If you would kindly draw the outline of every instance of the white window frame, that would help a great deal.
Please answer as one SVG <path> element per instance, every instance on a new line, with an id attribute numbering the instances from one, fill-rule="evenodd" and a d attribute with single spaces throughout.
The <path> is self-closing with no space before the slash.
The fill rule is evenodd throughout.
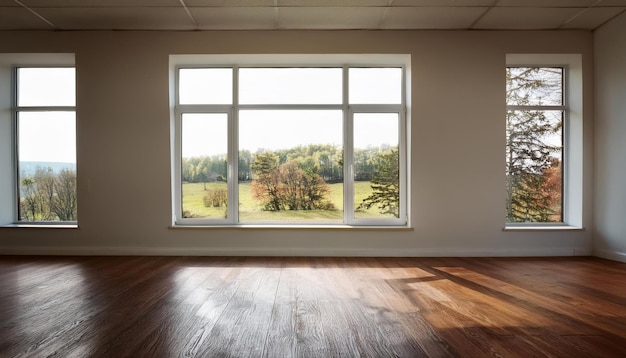
<path id="1" fill-rule="evenodd" d="M 0 55 L 0 169 L 0 197 L 12 199 L 0 201 L 0 226 L 11 227 L 32 227 L 77 228 L 77 221 L 66 222 L 58 221 L 20 221 L 18 215 L 18 196 L 19 185 L 18 181 L 17 124 L 17 113 L 21 111 L 71 111 L 76 112 L 76 106 L 17 107 L 17 84 L 16 74 L 17 68 L 40 67 L 40 68 L 75 67 L 75 53 L 6 53 Z"/>
<path id="2" fill-rule="evenodd" d="M 564 69 L 563 80 L 563 95 L 564 101 L 563 106 L 523 106 L 524 109 L 563 110 L 563 179 L 562 198 L 563 222 L 505 223 L 505 230 L 548 229 L 581 229 L 583 225 L 583 81 L 582 54 L 506 54 L 506 67 L 560 67 Z M 516 109 L 520 106 L 507 106 L 508 109 Z"/>
<path id="3" fill-rule="evenodd" d="M 406 86 L 410 63 L 410 55 L 170 55 L 170 96 L 172 140 L 172 176 L 173 226 L 225 226 L 332 227 L 409 227 L 408 196 L 408 159 L 407 150 L 409 141 L 407 119 L 408 115 L 407 94 Z M 342 223 L 240 222 L 238 215 L 238 205 L 229 205 L 238 202 L 238 137 L 238 115 L 240 110 L 255 110 L 253 109 L 300 110 L 339 110 L 343 112 L 344 186 L 344 218 Z M 400 164 L 400 209 L 398 218 L 370 219 L 358 219 L 354 217 L 354 190 L 352 176 L 352 121 L 355 113 L 375 113 L 398 113 L 399 127 L 398 147 Z M 227 180 L 229 204 L 227 219 L 201 218 L 182 218 L 182 142 L 182 114 L 191 113 L 227 113 L 229 120 L 228 129 L 229 133 L 228 176 Z M 238 68 L 277 68 L 301 67 L 318 68 L 343 68 L 343 100 L 341 104 L 303 105 L 243 105 L 238 103 Z M 356 67 L 399 67 L 403 69 L 402 84 L 402 103 L 391 105 L 348 105 L 348 69 Z M 178 70 L 182 68 L 233 68 L 233 105 L 180 105 L 178 95 Z"/>

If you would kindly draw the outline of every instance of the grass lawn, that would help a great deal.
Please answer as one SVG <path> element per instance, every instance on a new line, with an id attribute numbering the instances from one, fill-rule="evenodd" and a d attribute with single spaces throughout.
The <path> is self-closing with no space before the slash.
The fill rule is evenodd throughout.
<path id="1" fill-rule="evenodd" d="M 241 222 L 316 222 L 339 223 L 343 222 L 343 183 L 329 184 L 331 191 L 329 199 L 335 205 L 335 210 L 301 210 L 270 212 L 262 210 L 260 205 L 252 196 L 250 182 L 239 184 L 239 214 Z M 205 207 L 204 202 L 205 190 L 218 189 L 226 189 L 226 183 L 222 182 L 210 183 L 186 183 L 182 184 L 183 196 L 182 208 L 190 217 L 211 218 L 226 218 L 226 207 L 217 208 Z M 355 200 L 356 206 L 371 193 L 370 182 L 355 182 Z M 357 211 L 356 216 L 360 218 L 380 218 L 391 217 L 379 213 L 377 208 L 372 208 L 366 211 Z"/>

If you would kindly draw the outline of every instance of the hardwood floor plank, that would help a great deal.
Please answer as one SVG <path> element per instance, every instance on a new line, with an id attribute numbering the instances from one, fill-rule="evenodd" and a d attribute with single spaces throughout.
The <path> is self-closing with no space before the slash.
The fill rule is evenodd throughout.
<path id="1" fill-rule="evenodd" d="M 50 257 L 0 256 L 0 357 L 363 357 L 626 357 L 626 264 L 591 258 L 302 258 L 222 257 Z"/>

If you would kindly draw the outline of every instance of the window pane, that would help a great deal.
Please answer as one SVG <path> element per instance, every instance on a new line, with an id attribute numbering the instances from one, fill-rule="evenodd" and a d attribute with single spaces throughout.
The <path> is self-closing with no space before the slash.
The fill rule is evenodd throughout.
<path id="1" fill-rule="evenodd" d="M 75 68 L 18 68 L 18 89 L 17 96 L 18 106 L 75 106 Z"/>
<path id="2" fill-rule="evenodd" d="M 241 104 L 342 104 L 342 68 L 242 68 L 239 72 L 240 88 L 239 100 Z"/>
<path id="3" fill-rule="evenodd" d="M 228 68 L 189 68 L 189 69 L 179 69 L 179 104 L 232 104 L 232 82 L 233 78 L 232 73 L 232 69 Z"/>
<path id="4" fill-rule="evenodd" d="M 402 68 L 349 68 L 349 104 L 402 104 Z"/>
<path id="5" fill-rule="evenodd" d="M 19 112 L 18 117 L 18 149 L 19 221 L 76 221 L 76 145 L 75 112 Z"/>
<path id="6" fill-rule="evenodd" d="M 182 115 L 182 158 L 181 162 L 182 184 L 182 217 L 187 218 L 227 218 L 228 191 L 227 184 L 227 160 L 228 116 L 224 113 L 187 113 Z"/>
<path id="7" fill-rule="evenodd" d="M 239 114 L 239 217 L 242 222 L 298 222 L 335 223 L 343 221 L 343 194 L 342 111 L 338 110 L 242 110 Z"/>
<path id="8" fill-rule="evenodd" d="M 563 144 L 563 111 L 507 111 L 506 154 L 507 222 L 561 222 L 563 218 L 562 208 Z"/>
<path id="9" fill-rule="evenodd" d="M 507 70 L 507 105 L 534 106 L 559 106 L 564 104 L 563 97 L 563 68 L 529 67 L 509 67 Z"/>
<path id="10" fill-rule="evenodd" d="M 399 129 L 399 117 L 397 113 L 355 113 L 354 118 L 354 196 L 355 218 L 359 219 L 368 218 L 399 218 L 399 155 L 398 151 Z"/>

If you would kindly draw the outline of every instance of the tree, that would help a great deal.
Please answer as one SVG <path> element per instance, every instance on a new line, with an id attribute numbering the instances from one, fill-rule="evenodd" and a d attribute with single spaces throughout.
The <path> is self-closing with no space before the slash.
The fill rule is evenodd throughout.
<path id="1" fill-rule="evenodd" d="M 372 194 L 365 198 L 361 204 L 356 209 L 369 209 L 374 206 L 377 206 L 382 214 L 390 214 L 397 218 L 399 217 L 399 200 L 400 196 L 399 177 L 399 150 L 394 148 L 379 154 L 374 160 L 376 170 L 373 174 L 371 182 Z"/>
<path id="2" fill-rule="evenodd" d="M 311 158 L 300 158 L 300 162 L 294 159 L 290 160 L 283 164 L 279 164 L 280 160 L 278 155 L 270 152 L 256 154 L 252 167 L 255 177 L 252 183 L 252 191 L 255 198 L 263 203 L 263 209 L 268 211 L 297 210 L 333 209 L 334 207 L 327 199 L 330 189 L 321 176 L 317 172 L 317 168 Z"/>
<path id="3" fill-rule="evenodd" d="M 33 176 L 26 176 L 21 180 L 20 211 L 20 219 L 28 221 L 75 221 L 77 216 L 76 173 L 74 170 L 64 169 L 57 174 L 50 168 L 38 168 Z"/>
<path id="4" fill-rule="evenodd" d="M 263 209 L 270 211 L 277 211 L 281 210 L 280 189 L 280 179 L 277 174 L 277 170 L 279 165 L 279 157 L 271 152 L 266 152 L 255 155 L 251 168 L 253 170 L 256 177 L 252 183 L 252 192 L 255 198 L 263 202 Z"/>
<path id="5" fill-rule="evenodd" d="M 562 90 L 562 69 L 531 67 L 533 68 L 507 68 L 507 105 L 517 107 L 507 109 L 506 118 L 506 216 L 507 222 L 539 222 L 554 221 L 555 213 L 555 200 L 560 200 L 561 185 L 559 180 L 558 187 L 553 185 L 550 190 L 546 190 L 549 170 L 556 162 L 560 163 L 561 145 L 553 144 L 550 139 L 559 138 L 562 128 L 562 119 L 560 111 L 543 110 L 537 107 L 559 103 Z"/>
<path id="6" fill-rule="evenodd" d="M 76 183 L 76 172 L 68 169 L 63 169 L 56 175 L 54 183 L 54 191 L 55 195 L 53 195 L 50 205 L 51 211 L 55 213 L 59 220 L 64 221 L 73 221 L 77 219 L 77 206 Z"/>

